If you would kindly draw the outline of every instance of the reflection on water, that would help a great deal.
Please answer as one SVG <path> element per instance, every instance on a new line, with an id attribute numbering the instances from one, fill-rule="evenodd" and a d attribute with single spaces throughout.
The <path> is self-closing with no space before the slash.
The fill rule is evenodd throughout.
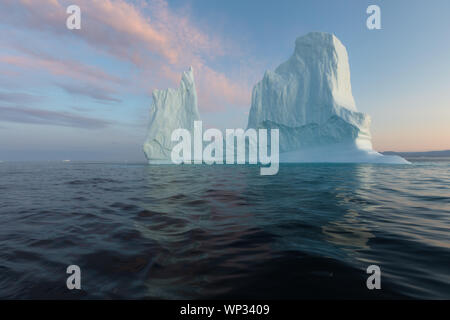
<path id="1" fill-rule="evenodd" d="M 342 220 L 332 222 L 328 225 L 322 227 L 322 232 L 328 237 L 324 238 L 329 242 L 344 249 L 347 248 L 350 253 L 357 252 L 357 249 L 370 249 L 368 243 L 369 239 L 375 236 L 360 222 L 360 218 L 357 212 L 352 211 L 343 216 Z"/>
<path id="2" fill-rule="evenodd" d="M 346 186 L 351 179 L 354 193 L 348 196 L 342 186 L 336 186 L 336 200 L 341 208 L 345 208 L 345 214 L 339 220 L 333 221 L 321 228 L 326 237 L 327 241 L 341 248 L 354 258 L 361 249 L 369 250 L 369 240 L 374 237 L 363 218 L 358 212 L 370 212 L 373 208 L 374 204 L 368 200 L 370 198 L 370 191 L 374 186 L 373 174 L 374 168 L 372 165 L 352 165 L 347 175 Z M 359 205 L 355 207 L 354 203 Z"/>
<path id="3" fill-rule="evenodd" d="M 450 261 L 449 161 L 396 166 L 361 164 L 320 164 L 282 165 L 277 176 L 260 176 L 258 166 L 195 166 L 94 164 L 82 163 L 4 163 L 0 169 L 0 189 L 5 196 L 0 203 L 0 297 L 14 298 L 335 298 L 450 297 L 450 275 L 447 267 Z M 65 286 L 65 268 L 70 264 L 78 264 L 82 270 L 82 291 L 69 293 Z M 369 264 L 378 264 L 382 271 L 382 291 L 368 291 L 365 285 L 367 275 L 365 271 Z"/>

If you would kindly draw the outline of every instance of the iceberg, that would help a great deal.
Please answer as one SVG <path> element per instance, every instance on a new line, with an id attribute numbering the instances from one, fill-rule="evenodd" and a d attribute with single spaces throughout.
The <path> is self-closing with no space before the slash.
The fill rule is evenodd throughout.
<path id="1" fill-rule="evenodd" d="M 370 129 L 370 116 L 357 111 L 351 88 L 350 73 L 347 50 L 338 38 L 332 34 L 320 32 L 313 32 L 296 39 L 294 52 L 292 56 L 273 71 L 266 71 L 262 80 L 253 87 L 252 102 L 248 122 L 248 128 L 261 129 L 279 129 L 280 155 L 280 162 L 358 162 L 409 163 L 399 156 L 385 156 L 372 149 Z"/>
<path id="2" fill-rule="evenodd" d="M 176 89 L 169 88 L 164 90 L 153 90 L 152 103 L 150 110 L 150 119 L 147 137 L 143 147 L 144 152 L 146 157 L 150 163 L 163 163 L 170 162 L 172 149 L 176 143 L 171 141 L 171 135 L 174 130 L 179 128 L 186 129 L 193 133 L 194 125 L 194 121 L 200 120 L 197 103 L 197 96 L 192 66 L 187 71 L 183 72 L 181 80 L 180 87 Z"/>
<path id="3" fill-rule="evenodd" d="M 347 50 L 338 38 L 331 33 L 313 32 L 301 37 L 297 38 L 293 55 L 273 71 L 266 71 L 262 80 L 255 85 L 253 89 L 247 129 L 277 129 L 279 133 L 279 162 L 360 162 L 405 164 L 409 162 L 397 155 L 384 155 L 373 150 L 371 140 L 369 116 L 357 110 L 352 93 Z M 197 96 L 192 66 L 188 71 L 183 72 L 180 87 L 176 89 L 154 90 L 147 138 L 142 149 L 150 163 L 171 163 L 171 152 L 177 142 L 171 141 L 172 133 L 177 129 L 185 129 L 195 136 L 194 122 L 200 120 L 197 103 Z M 227 144 L 224 148 L 223 157 L 227 154 L 236 154 L 236 146 Z M 194 163 L 202 163 L 201 156 L 197 156 Z M 200 137 L 199 148 L 204 147 Z"/>

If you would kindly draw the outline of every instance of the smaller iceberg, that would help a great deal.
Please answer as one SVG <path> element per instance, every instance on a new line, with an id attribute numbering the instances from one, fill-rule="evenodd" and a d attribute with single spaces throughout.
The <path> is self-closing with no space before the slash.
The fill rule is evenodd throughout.
<path id="1" fill-rule="evenodd" d="M 176 89 L 169 88 L 164 90 L 153 90 L 153 100 L 150 111 L 150 120 L 148 130 L 147 138 L 142 149 L 150 163 L 165 163 L 170 162 L 172 149 L 176 143 L 171 141 L 171 135 L 174 130 L 179 128 L 186 129 L 193 133 L 194 121 L 200 120 L 197 103 L 197 96 L 192 66 L 188 71 L 183 72 L 180 87 Z"/>

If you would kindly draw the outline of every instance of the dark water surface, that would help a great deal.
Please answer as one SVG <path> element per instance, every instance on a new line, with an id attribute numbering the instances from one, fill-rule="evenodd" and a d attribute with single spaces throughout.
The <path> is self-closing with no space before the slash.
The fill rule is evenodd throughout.
<path id="1" fill-rule="evenodd" d="M 150 166 L 142 164 L 77 163 L 0 163 L 0 298 L 153 298 L 164 299 L 189 298 L 450 298 L 450 161 L 427 162 L 421 161 L 411 165 L 321 164 L 282 165 L 277 176 L 260 176 L 258 166 Z M 72 264 L 80 265 L 82 290 L 69 291 L 66 287 L 66 267 Z M 368 290 L 366 286 L 366 269 L 371 263 L 381 267 L 381 290 Z"/>

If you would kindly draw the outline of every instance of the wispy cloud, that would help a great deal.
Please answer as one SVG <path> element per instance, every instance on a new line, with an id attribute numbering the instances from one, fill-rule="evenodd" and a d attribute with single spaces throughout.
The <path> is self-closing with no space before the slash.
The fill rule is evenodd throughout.
<path id="1" fill-rule="evenodd" d="M 105 71 L 95 66 L 88 65 L 78 61 L 54 57 L 47 53 L 33 49 L 27 48 L 20 44 L 14 43 L 9 47 L 21 53 L 20 55 L 0 55 L 0 63 L 6 64 L 10 67 L 15 66 L 24 72 L 16 75 L 11 75 L 12 78 L 23 77 L 33 71 L 38 72 L 43 72 L 47 74 L 53 75 L 56 80 L 52 82 L 63 89 L 68 93 L 76 95 L 82 95 L 93 98 L 99 101 L 118 102 L 122 101 L 112 96 L 117 92 L 113 87 L 123 86 L 125 82 L 119 77 Z M 23 95 L 20 96 L 12 94 L 10 94 L 4 97 L 12 99 L 27 98 Z M 61 79 L 68 79 L 77 84 L 69 84 L 67 80 Z M 16 101 L 18 104 L 22 101 Z M 2 97 L 0 94 L 0 101 Z"/>
<path id="2" fill-rule="evenodd" d="M 46 54 L 33 52 L 32 51 L 24 50 L 26 52 L 31 56 L 17 55 L 0 55 L 0 62 L 26 69 L 27 70 L 44 70 L 54 75 L 61 76 L 67 76 L 73 79 L 92 82 L 108 82 L 121 83 L 120 78 L 107 73 L 99 68 L 87 65 L 73 60 L 56 58 Z"/>
<path id="3" fill-rule="evenodd" d="M 26 93 L 14 92 L 0 92 L 0 101 L 18 104 L 16 103 L 23 104 L 39 102 L 44 100 L 44 97 L 30 94 Z"/>
<path id="4" fill-rule="evenodd" d="M 115 102 L 119 103 L 121 100 L 112 96 L 115 92 L 107 88 L 95 87 L 85 85 L 81 85 L 67 84 L 60 83 L 56 85 L 63 89 L 67 92 L 71 94 L 78 95 L 87 96 L 97 100 L 101 102 Z"/>
<path id="5" fill-rule="evenodd" d="M 195 68 L 200 107 L 204 110 L 222 109 L 228 105 L 243 106 L 247 107 L 250 101 L 250 87 L 243 79 L 233 79 L 228 75 L 215 69 L 213 61 L 221 56 L 233 54 L 236 50 L 228 44 L 224 45 L 223 39 L 208 34 L 193 23 L 187 11 L 176 11 L 170 8 L 165 0 L 139 1 L 134 4 L 121 0 L 43 0 L 39 1 L 19 0 L 4 0 L 0 6 L 0 16 L 4 22 L 44 32 L 49 32 L 60 37 L 78 38 L 96 50 L 110 55 L 136 66 L 141 74 L 150 77 L 140 78 L 139 85 L 143 87 L 158 87 L 168 82 L 173 86 L 177 85 L 181 72 L 191 65 Z M 2 56 L 0 60 L 20 66 L 44 68 L 57 75 L 63 75 L 83 80 L 87 78 L 103 81 L 113 81 L 110 75 L 100 70 L 83 66 L 74 62 L 70 62 L 44 56 L 31 52 L 30 59 L 23 57 Z M 70 4 L 78 4 L 82 11 L 82 25 L 81 30 L 72 31 L 65 28 L 65 20 L 67 16 L 64 9 Z"/>
<path id="6" fill-rule="evenodd" d="M 20 107 L 18 106 L 14 107 L 4 106 L 0 106 L 0 121 L 47 125 L 53 125 L 91 129 L 97 129 L 104 128 L 110 125 L 111 123 L 107 121 L 83 116 L 68 112 L 60 112 L 41 109 Z"/>

